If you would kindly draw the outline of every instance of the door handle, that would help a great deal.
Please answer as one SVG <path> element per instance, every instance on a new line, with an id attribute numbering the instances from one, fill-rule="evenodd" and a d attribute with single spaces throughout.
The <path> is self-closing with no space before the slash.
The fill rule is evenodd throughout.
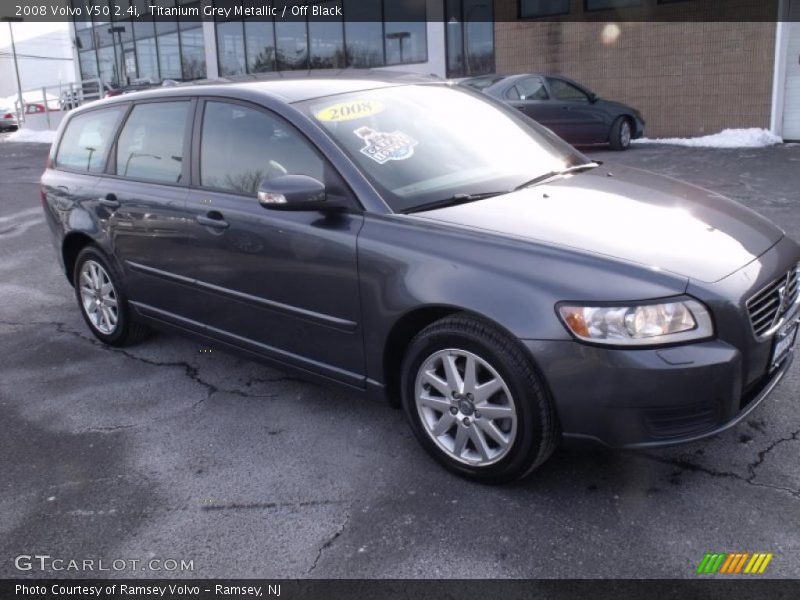
<path id="1" fill-rule="evenodd" d="M 121 205 L 114 193 L 110 193 L 103 197 L 99 198 L 99 203 L 103 206 L 113 209 L 119 208 Z"/>
<path id="2" fill-rule="evenodd" d="M 225 221 L 223 215 L 217 211 L 211 211 L 205 215 L 196 215 L 196 221 L 200 224 L 209 227 L 219 229 L 225 229 L 229 227 L 229 223 Z"/>

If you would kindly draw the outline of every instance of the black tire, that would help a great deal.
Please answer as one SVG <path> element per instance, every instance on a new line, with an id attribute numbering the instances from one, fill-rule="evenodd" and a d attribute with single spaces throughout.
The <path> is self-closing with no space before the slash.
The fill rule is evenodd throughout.
<path id="1" fill-rule="evenodd" d="M 623 116 L 616 119 L 612 125 L 610 133 L 609 141 L 611 149 L 618 151 L 624 151 L 629 149 L 633 135 L 633 125 L 631 121 L 628 117 Z M 627 136 L 625 132 L 627 126 Z"/>
<path id="2" fill-rule="evenodd" d="M 129 305 L 122 285 L 123 279 L 113 264 L 100 249 L 93 245 L 89 245 L 79 253 L 75 263 L 73 274 L 73 283 L 77 302 L 82 315 L 90 330 L 97 339 L 110 346 L 121 347 L 135 344 L 147 337 L 152 332 L 149 328 L 133 319 Z M 114 298 L 116 302 L 116 321 L 114 327 L 108 332 L 102 331 L 93 321 L 84 305 L 81 288 L 81 274 L 84 268 L 90 261 L 101 266 L 111 283 Z"/>
<path id="3" fill-rule="evenodd" d="M 560 439 L 556 415 L 549 395 L 531 360 L 517 342 L 491 324 L 466 314 L 462 313 L 439 320 L 422 330 L 409 344 L 401 368 L 401 390 L 403 407 L 412 429 L 422 446 L 440 463 L 451 471 L 467 478 L 485 483 L 504 483 L 524 477 L 546 461 L 555 449 Z M 494 369 L 504 381 L 511 396 L 508 400 L 516 410 L 516 434 L 502 458 L 491 464 L 479 465 L 465 464 L 440 447 L 423 423 L 417 406 L 416 393 L 417 375 L 429 359 L 439 351 L 454 348 L 461 349 L 478 357 Z M 480 418 L 475 404 L 473 417 Z"/>

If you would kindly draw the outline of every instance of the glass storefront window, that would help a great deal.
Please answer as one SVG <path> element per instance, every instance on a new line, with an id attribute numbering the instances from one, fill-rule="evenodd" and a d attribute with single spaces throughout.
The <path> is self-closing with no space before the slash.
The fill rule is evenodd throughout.
<path id="1" fill-rule="evenodd" d="M 114 48 L 110 46 L 98 49 L 97 53 L 98 57 L 98 75 L 104 84 L 109 84 L 117 87 L 120 83 L 120 76 Z"/>
<path id="2" fill-rule="evenodd" d="M 447 77 L 473 76 L 494 72 L 494 26 L 492 20 L 493 0 L 448 0 L 445 6 L 446 29 Z"/>
<path id="3" fill-rule="evenodd" d="M 82 79 L 89 79 L 98 77 L 98 67 L 96 53 L 92 50 L 79 52 L 79 62 Z"/>
<path id="4" fill-rule="evenodd" d="M 494 25 L 492 21 L 492 2 L 487 2 L 483 0 L 465 0 L 464 43 L 466 50 L 465 62 L 466 70 L 465 74 L 469 76 L 494 72 Z"/>
<path id="5" fill-rule="evenodd" d="M 251 73 L 274 71 L 276 58 L 273 23 L 270 21 L 266 22 L 262 21 L 245 21 L 245 35 L 247 55 L 247 71 Z"/>
<path id="6" fill-rule="evenodd" d="M 384 29 L 386 64 L 401 64 L 427 61 L 426 0 L 406 0 L 402 2 L 395 2 L 385 1 L 384 6 L 384 17 L 386 21 Z"/>
<path id="7" fill-rule="evenodd" d="M 132 21 L 128 20 L 114 22 L 112 26 L 116 28 L 123 28 L 123 31 L 114 34 L 114 42 L 119 43 L 120 39 L 124 44 L 133 40 L 133 26 Z"/>
<path id="8" fill-rule="evenodd" d="M 153 21 L 149 19 L 139 19 L 134 24 L 134 36 L 136 40 L 147 38 L 155 37 L 155 26 Z"/>
<path id="9" fill-rule="evenodd" d="M 79 51 L 84 50 L 88 50 L 94 48 L 94 43 L 93 33 L 90 28 L 78 29 L 76 27 L 76 46 Z"/>
<path id="10" fill-rule="evenodd" d="M 343 24 L 341 18 L 332 18 L 328 20 L 309 20 L 308 25 L 309 47 L 309 66 L 313 69 L 336 68 L 343 68 L 345 64 Z M 330 9 L 341 8 L 341 0 L 329 0 L 318 4 L 323 8 Z"/>
<path id="11" fill-rule="evenodd" d="M 344 0 L 345 33 L 347 60 L 350 67 L 365 68 L 384 65 L 383 26 L 383 12 L 381 0 Z"/>
<path id="12" fill-rule="evenodd" d="M 243 23 L 240 21 L 228 21 L 216 23 L 217 46 L 219 66 L 219 74 L 222 76 L 230 76 L 244 73 L 246 64 L 245 57 Z"/>
<path id="13" fill-rule="evenodd" d="M 570 11 L 570 0 L 520 0 L 519 11 L 521 18 L 530 18 L 568 14 Z"/>
<path id="14" fill-rule="evenodd" d="M 345 17 L 316 18 L 290 17 L 275 21 L 251 20 L 217 21 L 215 27 L 219 75 L 224 76 L 280 70 L 343 68 L 348 67 L 364 68 L 423 62 L 427 60 L 426 0 L 314 0 L 313 4 L 329 9 L 340 8 Z M 203 6 L 198 0 L 85 0 L 93 5 L 103 8 L 102 18 L 87 22 L 75 22 L 75 41 L 80 57 L 80 69 L 83 77 L 99 76 L 107 83 L 118 85 L 140 79 L 156 82 L 165 79 L 189 80 L 207 77 L 204 28 L 200 22 L 180 18 L 162 21 L 145 17 L 134 22 L 127 16 L 115 19 L 112 15 L 114 6 L 134 6 L 145 16 L 150 4 L 169 8 L 177 6 Z M 468 65 L 474 74 L 485 71 L 484 64 L 493 61 L 492 23 L 476 22 L 467 27 L 470 50 Z M 456 46 L 463 47 L 463 43 L 448 35 L 448 71 L 465 71 L 464 60 L 457 57 Z M 454 0 L 456 4 L 482 6 L 491 13 L 492 0 Z M 271 3 L 280 12 L 284 5 L 293 6 L 289 0 L 275 0 Z M 263 0 L 245 0 L 244 5 L 262 5 Z M 124 27 L 124 31 L 110 32 L 111 27 Z M 84 0 L 69 0 L 82 5 Z"/>
<path id="15" fill-rule="evenodd" d="M 94 34 L 95 46 L 98 47 L 112 46 L 115 41 L 109 30 L 112 24 L 108 23 L 101 23 L 95 25 L 93 30 Z"/>
<path id="16" fill-rule="evenodd" d="M 136 40 L 136 55 L 138 66 L 138 79 L 148 79 L 152 82 L 157 82 L 159 78 L 157 51 L 155 38 Z"/>
<path id="17" fill-rule="evenodd" d="M 159 35 L 157 38 L 159 60 L 162 79 L 182 79 L 182 68 L 179 41 L 177 33 Z"/>
<path id="18" fill-rule="evenodd" d="M 183 80 L 190 80 L 206 78 L 206 68 L 204 44 L 202 27 L 196 25 L 194 28 L 181 30 L 180 34 L 181 44 L 181 55 L 183 75 Z"/>
<path id="19" fill-rule="evenodd" d="M 279 70 L 285 70 L 304 69 L 308 68 L 308 51 L 306 21 L 285 21 L 275 22 L 276 40 L 276 61 Z"/>

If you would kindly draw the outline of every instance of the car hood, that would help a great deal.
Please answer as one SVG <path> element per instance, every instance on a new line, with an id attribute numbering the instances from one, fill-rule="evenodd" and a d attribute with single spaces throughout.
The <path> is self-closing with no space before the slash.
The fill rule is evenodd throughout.
<path id="1" fill-rule="evenodd" d="M 782 238 L 783 232 L 768 220 L 738 203 L 716 193 L 673 179 L 633 168 L 604 166 L 515 192 L 470 203 L 417 213 L 413 216 L 607 256 L 667 271 L 702 282 L 715 282 L 738 270 L 765 252 Z"/>
<path id="2" fill-rule="evenodd" d="M 616 101 L 610 100 L 603 98 L 599 98 L 598 101 L 601 102 L 608 107 L 620 110 L 629 111 L 638 114 L 638 111 L 627 105 L 623 103 Z"/>

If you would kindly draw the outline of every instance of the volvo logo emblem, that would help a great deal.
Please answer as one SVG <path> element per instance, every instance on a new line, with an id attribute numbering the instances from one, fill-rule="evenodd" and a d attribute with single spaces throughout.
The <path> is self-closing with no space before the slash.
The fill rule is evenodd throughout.
<path id="1" fill-rule="evenodd" d="M 779 302 L 779 308 L 778 313 L 781 314 L 784 312 L 787 307 L 786 304 L 786 291 L 787 287 L 785 285 L 778 288 Z"/>
<path id="2" fill-rule="evenodd" d="M 773 327 L 775 326 L 789 309 L 789 299 L 787 295 L 787 291 L 789 283 L 789 277 L 787 274 L 787 281 L 777 290 L 779 302 L 773 322 Z"/>

